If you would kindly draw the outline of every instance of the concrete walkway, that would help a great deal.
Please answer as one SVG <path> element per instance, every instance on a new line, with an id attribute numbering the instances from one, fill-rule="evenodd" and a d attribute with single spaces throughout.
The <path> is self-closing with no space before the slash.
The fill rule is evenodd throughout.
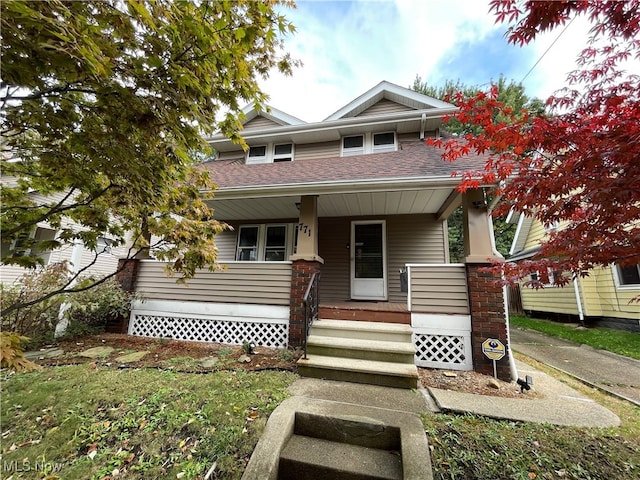
<path id="1" fill-rule="evenodd" d="M 640 406 L 640 361 L 593 348 L 585 345 L 581 345 L 532 331 L 513 327 L 511 331 L 512 348 L 516 351 L 528 356 L 540 362 L 562 371 L 584 382 L 622 398 Z M 637 340 L 640 342 L 640 333 Z"/>
<path id="2" fill-rule="evenodd" d="M 303 378 L 295 382 L 289 390 L 292 395 L 405 412 L 416 413 L 448 411 L 459 413 L 471 413 L 499 419 L 545 423 L 568 426 L 591 427 L 611 427 L 620 425 L 620 419 L 612 412 L 552 377 L 518 360 L 517 367 L 520 376 L 530 375 L 534 382 L 533 389 L 538 395 L 523 394 L 521 398 L 506 398 L 472 394 L 432 388 L 415 391 L 368 385 Z"/>

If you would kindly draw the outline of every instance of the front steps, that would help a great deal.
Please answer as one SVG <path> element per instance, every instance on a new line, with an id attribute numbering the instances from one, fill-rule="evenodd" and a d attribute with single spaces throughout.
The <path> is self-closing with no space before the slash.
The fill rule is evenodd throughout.
<path id="1" fill-rule="evenodd" d="M 409 412 L 324 400 L 303 396 L 294 396 L 287 399 L 273 412 L 245 470 L 242 480 L 433 480 L 428 444 L 423 425 L 418 415 Z"/>
<path id="2" fill-rule="evenodd" d="M 307 343 L 307 358 L 298 360 L 298 371 L 302 376 L 402 388 L 416 388 L 418 378 L 417 369 L 414 362 L 414 349 L 411 337 L 412 331 L 409 325 L 359 321 L 329 320 L 322 319 L 314 322 Z"/>

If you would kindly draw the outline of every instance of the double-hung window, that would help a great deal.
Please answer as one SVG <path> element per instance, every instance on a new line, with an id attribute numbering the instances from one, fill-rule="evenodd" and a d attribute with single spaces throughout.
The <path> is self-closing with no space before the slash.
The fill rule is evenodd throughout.
<path id="1" fill-rule="evenodd" d="M 396 136 L 394 132 L 385 132 L 383 133 L 370 133 L 358 135 L 346 136 L 342 138 L 342 156 L 347 156 L 371 153 L 378 153 L 392 151 L 396 151 Z"/>
<path id="2" fill-rule="evenodd" d="M 293 224 L 262 224 L 260 225 L 243 225 L 239 227 L 237 239 L 236 256 L 236 261 L 284 261 L 288 260 L 289 256 L 296 251 L 296 237 L 297 230 Z"/>
<path id="3" fill-rule="evenodd" d="M 258 261 L 258 252 L 259 226 L 241 226 L 239 230 L 238 237 L 236 260 L 241 261 Z"/>
<path id="4" fill-rule="evenodd" d="M 270 143 L 266 145 L 251 146 L 247 153 L 246 164 L 253 164 L 283 162 L 293 161 L 294 155 L 294 147 L 292 143 L 275 144 Z"/>

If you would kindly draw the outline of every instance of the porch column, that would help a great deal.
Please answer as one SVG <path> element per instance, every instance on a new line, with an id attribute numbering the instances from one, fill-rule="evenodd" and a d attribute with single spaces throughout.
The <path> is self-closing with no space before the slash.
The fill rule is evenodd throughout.
<path id="1" fill-rule="evenodd" d="M 317 196 L 301 196 L 297 241 L 297 253 L 291 256 L 292 266 L 291 292 L 290 301 L 289 345 L 293 347 L 301 347 L 305 341 L 304 334 L 305 312 L 303 299 L 310 281 L 314 273 L 319 273 L 324 260 L 318 255 L 318 228 L 317 205 Z"/>
<path id="2" fill-rule="evenodd" d="M 500 340 L 505 345 L 505 357 L 496 362 L 498 379 L 512 381 L 511 376 L 505 307 L 503 289 L 499 282 L 499 276 L 485 269 L 491 266 L 491 262 L 504 260 L 502 256 L 495 250 L 491 218 L 482 189 L 468 190 L 463 196 L 464 249 L 471 318 L 471 334 L 474 370 L 487 375 L 493 375 L 493 362 L 482 353 L 482 344 L 488 337 Z"/>

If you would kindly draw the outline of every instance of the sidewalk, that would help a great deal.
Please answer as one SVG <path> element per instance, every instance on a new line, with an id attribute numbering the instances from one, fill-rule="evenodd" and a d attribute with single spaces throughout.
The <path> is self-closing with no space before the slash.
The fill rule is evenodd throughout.
<path id="1" fill-rule="evenodd" d="M 511 332 L 512 349 L 564 372 L 586 383 L 629 401 L 640 407 L 640 361 L 582 345 L 577 344 L 529 330 L 513 328 Z M 640 343 L 640 334 L 637 339 Z"/>
<path id="2" fill-rule="evenodd" d="M 505 398 L 493 396 L 472 394 L 432 388 L 415 390 L 407 390 L 369 385 L 304 378 L 297 380 L 289 389 L 291 395 L 337 402 L 414 413 L 449 411 L 460 413 L 470 413 L 500 419 L 545 423 L 569 426 L 592 427 L 611 427 L 620 425 L 620 419 L 612 412 L 552 377 L 522 362 L 517 362 L 518 371 L 520 376 L 530 375 L 534 379 L 533 389 L 539 394 L 535 397 L 523 394 L 522 398 Z"/>

